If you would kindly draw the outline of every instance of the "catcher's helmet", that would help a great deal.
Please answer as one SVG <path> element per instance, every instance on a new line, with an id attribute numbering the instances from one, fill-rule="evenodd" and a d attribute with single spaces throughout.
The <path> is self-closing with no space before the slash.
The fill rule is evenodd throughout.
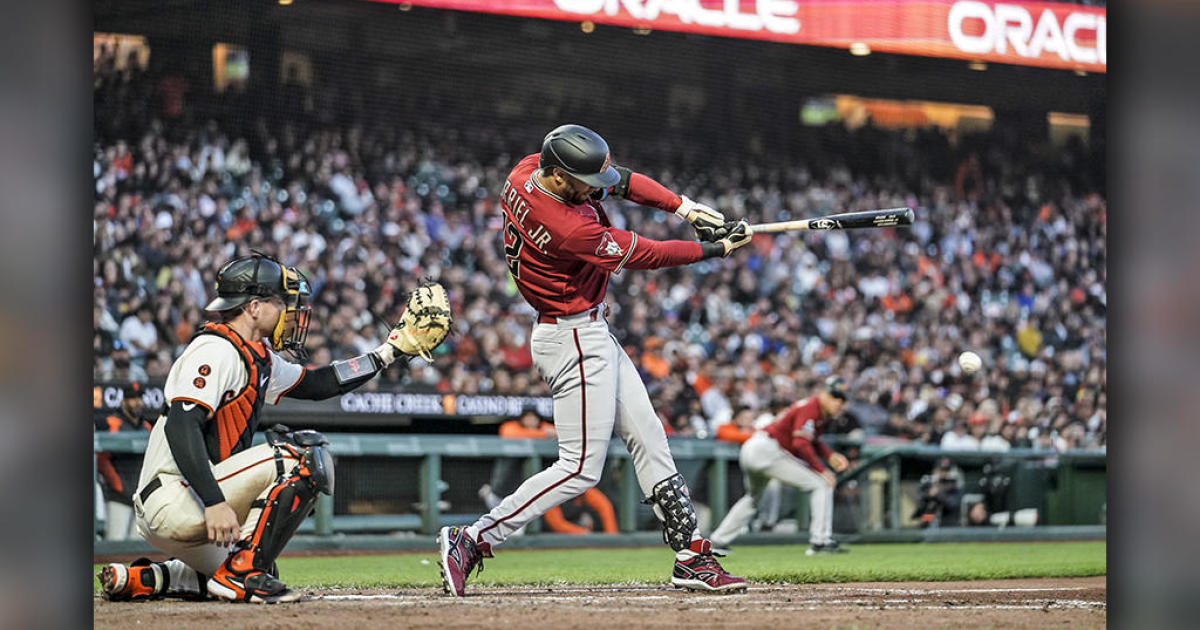
<path id="1" fill-rule="evenodd" d="M 222 266 L 217 275 L 217 296 L 204 309 L 208 311 L 226 311 L 239 307 L 256 298 L 279 298 L 285 303 L 271 338 L 273 347 L 277 350 L 287 350 L 300 359 L 305 356 L 304 346 L 310 321 L 311 309 L 306 302 L 311 293 L 307 279 L 302 272 L 261 254 L 255 254 L 250 256 L 234 259 Z"/>
<path id="2" fill-rule="evenodd" d="M 260 255 L 253 255 L 232 260 L 223 265 L 217 274 L 217 296 L 204 309 L 208 311 L 225 311 L 242 305 L 255 298 L 284 297 L 287 293 L 284 280 L 285 270 L 279 262 Z"/>
<path id="3" fill-rule="evenodd" d="M 597 133 L 581 125 L 567 124 L 554 129 L 544 138 L 539 163 L 539 168 L 558 167 L 589 186 L 597 188 L 608 188 L 618 183 L 621 175 L 612 167 L 609 148 L 604 139 Z"/>

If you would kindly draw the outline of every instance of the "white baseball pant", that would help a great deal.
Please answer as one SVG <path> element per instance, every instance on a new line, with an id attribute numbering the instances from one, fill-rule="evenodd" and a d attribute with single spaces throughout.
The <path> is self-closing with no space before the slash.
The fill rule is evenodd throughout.
<path id="1" fill-rule="evenodd" d="M 745 532 L 756 511 L 759 502 L 769 482 L 773 479 L 810 492 L 810 515 L 809 544 L 825 544 L 832 541 L 833 491 L 824 478 L 800 459 L 783 449 L 776 440 L 763 431 L 758 431 L 743 444 L 739 453 L 739 463 L 744 473 L 746 488 L 746 494 L 734 504 L 710 538 L 715 547 L 726 547 L 738 536 Z"/>
<path id="2" fill-rule="evenodd" d="M 158 475 L 163 485 L 147 497 L 144 506 L 140 495 L 134 498 L 138 532 L 154 547 L 180 560 L 202 574 L 211 576 L 231 552 L 231 548 L 208 542 L 203 503 L 194 491 L 185 484 L 181 475 Z M 263 508 L 250 506 L 257 499 L 265 500 L 276 481 L 278 472 L 274 448 L 268 444 L 262 444 L 242 451 L 213 466 L 213 473 L 225 497 L 242 525 L 239 539 L 244 539 L 253 533 Z M 298 460 L 286 450 L 280 449 L 285 471 L 290 472 Z"/>
<path id="3" fill-rule="evenodd" d="M 557 319 L 557 323 L 536 323 L 530 341 L 534 366 L 550 387 L 554 400 L 554 417 L 560 457 L 553 465 L 529 478 L 467 530 L 476 539 L 496 546 L 530 521 L 594 486 L 602 475 L 610 439 L 614 433 L 622 439 L 631 454 L 638 482 L 645 497 L 651 495 L 655 483 L 677 474 L 663 428 L 634 364 L 610 332 L 606 321 L 592 309 L 581 314 Z"/>

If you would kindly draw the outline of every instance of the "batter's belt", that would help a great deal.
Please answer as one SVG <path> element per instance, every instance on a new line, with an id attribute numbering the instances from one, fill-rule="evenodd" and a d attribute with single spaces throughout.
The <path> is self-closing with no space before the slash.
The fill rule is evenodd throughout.
<path id="1" fill-rule="evenodd" d="M 550 324 L 564 323 L 571 324 L 594 322 L 601 318 L 607 318 L 610 312 L 610 310 L 607 304 L 601 303 L 585 311 L 571 315 L 555 316 L 543 314 L 539 314 L 537 323 Z"/>

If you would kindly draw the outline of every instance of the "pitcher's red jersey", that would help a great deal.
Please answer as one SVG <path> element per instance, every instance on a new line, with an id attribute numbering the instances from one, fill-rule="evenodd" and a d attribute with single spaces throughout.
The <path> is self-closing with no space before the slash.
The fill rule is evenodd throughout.
<path id="1" fill-rule="evenodd" d="M 699 242 L 679 241 L 656 241 L 612 226 L 598 201 L 572 205 L 539 185 L 534 176 L 538 169 L 539 153 L 522 158 L 505 181 L 500 198 L 505 217 L 503 239 L 506 262 L 520 292 L 534 309 L 543 315 L 562 316 L 583 312 L 604 300 L 609 273 L 619 273 L 624 269 L 650 269 L 690 264 L 703 258 Z"/>

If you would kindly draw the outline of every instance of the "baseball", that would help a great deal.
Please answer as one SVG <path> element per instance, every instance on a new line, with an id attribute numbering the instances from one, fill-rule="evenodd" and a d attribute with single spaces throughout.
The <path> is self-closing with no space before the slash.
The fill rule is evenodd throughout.
<path id="1" fill-rule="evenodd" d="M 974 373 L 980 369 L 982 365 L 982 361 L 979 355 L 971 351 L 963 351 L 958 357 L 958 363 L 964 373 L 969 374 Z"/>

